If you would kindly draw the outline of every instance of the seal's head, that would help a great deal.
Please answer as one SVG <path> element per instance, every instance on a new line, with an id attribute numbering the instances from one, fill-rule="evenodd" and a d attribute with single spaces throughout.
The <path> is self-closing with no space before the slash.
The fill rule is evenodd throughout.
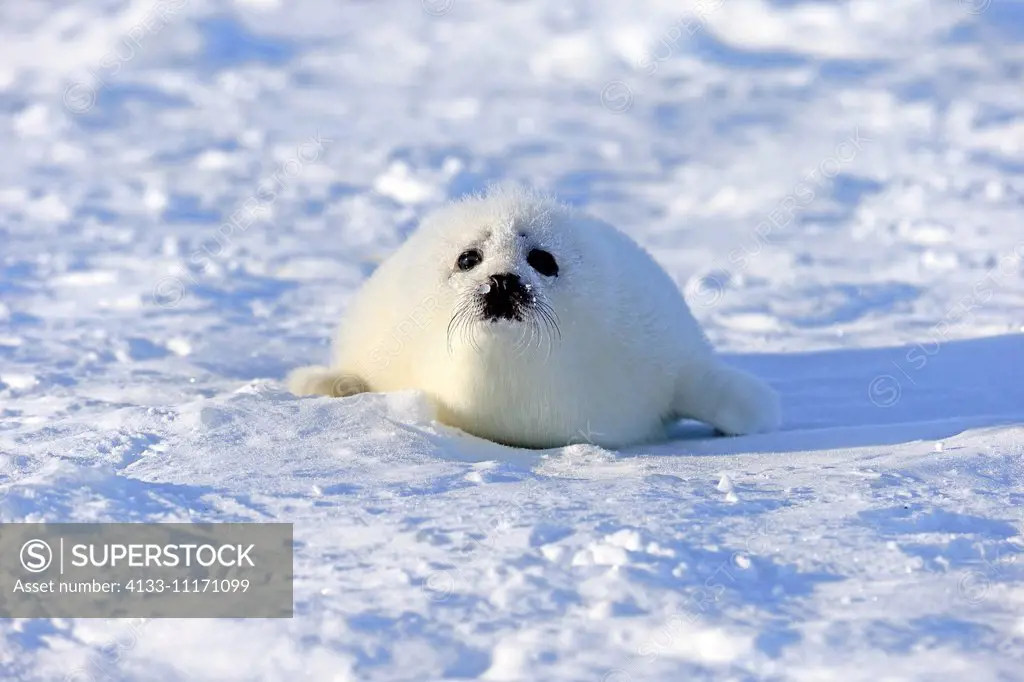
<path id="1" fill-rule="evenodd" d="M 580 250 L 574 248 L 572 231 L 566 229 L 571 213 L 569 208 L 553 200 L 517 187 L 493 189 L 484 196 L 472 197 L 450 206 L 434 217 L 443 237 L 443 276 L 453 296 L 447 334 L 449 353 L 464 345 L 479 351 L 480 344 L 488 340 L 510 340 L 522 349 L 532 346 L 549 348 L 560 335 L 558 311 L 567 303 L 573 287 L 569 285 Z"/>

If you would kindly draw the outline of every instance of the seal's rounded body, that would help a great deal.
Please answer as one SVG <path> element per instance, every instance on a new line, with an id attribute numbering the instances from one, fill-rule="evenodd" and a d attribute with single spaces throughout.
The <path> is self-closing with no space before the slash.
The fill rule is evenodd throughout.
<path id="1" fill-rule="evenodd" d="M 758 379 L 721 363 L 705 339 L 675 283 L 646 251 L 614 227 L 529 191 L 505 187 L 446 206 L 433 215 L 369 278 L 351 305 L 337 334 L 332 367 L 302 367 L 288 378 L 294 394 L 349 395 L 363 391 L 421 390 L 435 402 L 440 421 L 499 443 L 528 447 L 556 447 L 580 441 L 615 448 L 663 437 L 665 423 L 684 417 L 707 422 L 730 435 L 776 429 L 780 413 L 777 395 Z"/>

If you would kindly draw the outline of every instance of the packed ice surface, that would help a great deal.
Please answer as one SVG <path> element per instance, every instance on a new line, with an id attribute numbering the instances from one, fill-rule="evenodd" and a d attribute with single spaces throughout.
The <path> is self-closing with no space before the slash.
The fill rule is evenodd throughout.
<path id="1" fill-rule="evenodd" d="M 0 3 L 0 518 L 4 521 L 288 521 L 295 527 L 295 618 L 288 620 L 0 620 L 0 678 L 15 681 L 519 680 L 621 682 L 648 680 L 1024 680 L 1024 3 L 1015 0 L 554 2 L 213 0 L 34 2 Z M 669 443 L 610 453 L 582 442 L 542 453 L 504 448 L 444 428 L 415 393 L 296 400 L 280 384 L 289 368 L 328 359 L 328 337 L 356 287 L 434 205 L 499 179 L 528 181 L 615 223 L 648 248 L 678 282 L 717 348 L 780 390 L 786 413 L 783 431 L 759 437 L 717 438 L 700 425 L 682 424 Z"/>

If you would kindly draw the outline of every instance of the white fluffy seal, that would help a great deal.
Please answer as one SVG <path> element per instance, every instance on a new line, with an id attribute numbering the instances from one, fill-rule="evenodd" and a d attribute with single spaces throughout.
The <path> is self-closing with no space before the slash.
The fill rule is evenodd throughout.
<path id="1" fill-rule="evenodd" d="M 433 214 L 368 279 L 351 304 L 336 336 L 332 366 L 301 367 L 288 377 L 289 390 L 298 395 L 346 396 L 365 391 L 421 390 L 435 402 L 439 420 L 475 435 L 509 445 L 546 449 L 585 440 L 612 449 L 664 437 L 666 424 L 684 417 L 706 422 L 727 434 L 746 434 L 776 429 L 780 420 L 779 400 L 772 389 L 756 378 L 718 360 L 672 279 L 645 250 L 616 228 L 533 191 L 506 186 L 450 204 Z"/>

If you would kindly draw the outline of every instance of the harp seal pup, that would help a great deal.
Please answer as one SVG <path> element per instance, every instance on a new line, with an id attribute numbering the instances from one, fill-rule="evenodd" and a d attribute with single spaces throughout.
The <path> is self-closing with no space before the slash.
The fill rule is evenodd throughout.
<path id="1" fill-rule="evenodd" d="M 441 422 L 504 445 L 546 449 L 585 441 L 610 449 L 664 438 L 666 424 L 683 417 L 703 421 L 732 436 L 776 430 L 781 418 L 778 395 L 762 380 L 727 365 L 716 356 L 671 277 L 637 243 L 611 225 L 576 211 L 548 196 L 518 186 L 503 185 L 439 208 L 369 277 L 351 303 L 335 337 L 332 365 L 303 367 L 289 374 L 287 385 L 292 394 L 342 397 L 369 391 L 419 390 L 431 398 Z"/>

